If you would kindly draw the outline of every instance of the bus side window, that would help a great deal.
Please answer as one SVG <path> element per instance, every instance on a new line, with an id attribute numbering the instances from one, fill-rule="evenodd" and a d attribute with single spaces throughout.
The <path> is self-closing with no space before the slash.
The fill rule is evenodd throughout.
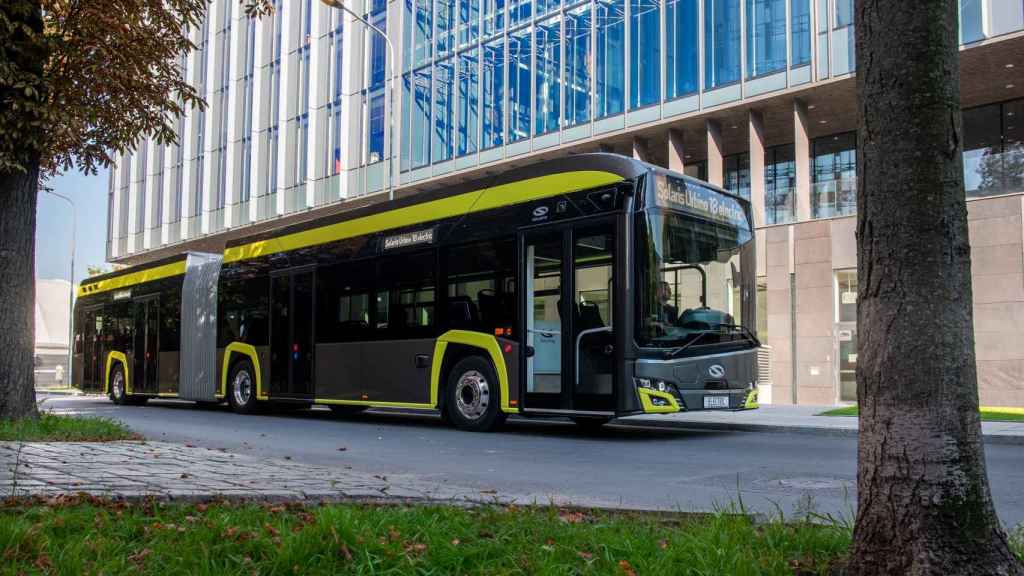
<path id="1" fill-rule="evenodd" d="M 509 241 L 488 241 L 450 248 L 445 253 L 445 270 L 447 286 L 446 326 L 451 329 L 467 329 L 493 334 L 500 330 L 503 335 L 511 329 L 515 310 L 514 296 L 510 298 L 508 287 L 514 286 L 514 282 L 510 282 L 514 263 L 513 243 Z"/>
<path id="2" fill-rule="evenodd" d="M 435 250 L 429 250 L 398 255 L 379 261 L 377 270 L 376 323 L 378 331 L 386 331 L 391 338 L 399 339 L 432 336 L 435 324 Z"/>

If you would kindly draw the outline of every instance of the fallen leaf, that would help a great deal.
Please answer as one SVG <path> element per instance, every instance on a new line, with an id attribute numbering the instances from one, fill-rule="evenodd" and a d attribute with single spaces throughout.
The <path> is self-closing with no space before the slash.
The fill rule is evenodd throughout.
<path id="1" fill-rule="evenodd" d="M 636 572 L 627 560 L 621 560 L 617 563 L 620 569 L 624 576 L 637 576 Z"/>
<path id="2" fill-rule="evenodd" d="M 663 539 L 659 541 L 659 548 L 663 550 L 667 549 L 669 544 L 667 539 Z"/>
<path id="3" fill-rule="evenodd" d="M 353 556 L 347 545 L 344 543 L 340 543 L 339 551 L 344 558 L 348 561 L 352 561 Z"/>
<path id="4" fill-rule="evenodd" d="M 585 520 L 585 516 L 582 512 L 576 511 L 559 511 L 559 519 L 563 522 L 571 524 L 574 524 L 582 522 Z"/>
<path id="5" fill-rule="evenodd" d="M 264 523 L 264 528 L 271 536 L 276 537 L 279 535 L 279 531 L 274 527 L 268 523 Z"/>
<path id="6" fill-rule="evenodd" d="M 420 543 L 414 543 L 406 545 L 405 549 L 406 553 L 423 554 L 428 548 L 426 544 Z"/>
<path id="7" fill-rule="evenodd" d="M 461 542 L 458 538 L 451 540 L 451 544 L 454 546 L 458 546 Z"/>
<path id="8" fill-rule="evenodd" d="M 591 560 L 593 556 L 593 554 L 588 552 L 582 551 L 576 552 L 579 557 L 587 561 Z"/>
<path id="9" fill-rule="evenodd" d="M 181 479 L 186 479 L 190 477 L 191 476 L 187 473 L 182 473 L 180 476 Z"/>

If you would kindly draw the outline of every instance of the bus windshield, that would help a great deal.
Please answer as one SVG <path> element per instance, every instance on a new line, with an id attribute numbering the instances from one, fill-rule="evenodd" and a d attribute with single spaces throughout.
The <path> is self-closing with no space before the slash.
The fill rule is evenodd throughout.
<path id="1" fill-rule="evenodd" d="M 641 346 L 673 349 L 673 356 L 689 348 L 721 343 L 754 340 L 750 332 L 741 326 L 743 315 L 741 249 L 751 238 L 750 226 L 714 221 L 673 210 L 650 208 L 641 215 L 645 231 L 641 255 L 640 291 L 637 338 Z"/>

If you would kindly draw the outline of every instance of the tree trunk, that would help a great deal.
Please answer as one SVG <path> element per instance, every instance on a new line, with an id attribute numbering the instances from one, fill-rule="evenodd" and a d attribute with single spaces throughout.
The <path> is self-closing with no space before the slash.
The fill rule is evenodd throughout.
<path id="1" fill-rule="evenodd" d="M 34 343 L 35 270 L 34 265 L 37 197 L 39 178 L 39 163 L 37 158 L 24 172 L 0 172 L 0 278 L 4 282 L 0 293 L 0 419 L 17 419 L 37 416 L 34 387 Z"/>
<path id="2" fill-rule="evenodd" d="M 859 347 L 857 377 L 860 408 L 858 463 L 858 510 L 850 559 L 845 571 L 851 574 L 1024 574 L 1024 570 L 1011 551 L 990 497 L 981 435 L 975 361 L 970 254 L 962 163 L 957 1 L 953 0 L 856 0 L 858 127 L 858 301 Z"/>

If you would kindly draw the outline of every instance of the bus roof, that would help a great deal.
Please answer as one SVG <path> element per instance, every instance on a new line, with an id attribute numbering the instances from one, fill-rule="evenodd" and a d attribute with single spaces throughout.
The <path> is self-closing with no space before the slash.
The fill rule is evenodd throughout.
<path id="1" fill-rule="evenodd" d="M 274 229 L 228 243 L 225 250 L 225 263 L 322 244 L 342 239 L 529 201 L 616 183 L 635 178 L 650 171 L 650 166 L 634 159 L 614 154 L 599 153 L 577 155 L 536 163 L 479 179 L 428 192 L 419 193 Z"/>

